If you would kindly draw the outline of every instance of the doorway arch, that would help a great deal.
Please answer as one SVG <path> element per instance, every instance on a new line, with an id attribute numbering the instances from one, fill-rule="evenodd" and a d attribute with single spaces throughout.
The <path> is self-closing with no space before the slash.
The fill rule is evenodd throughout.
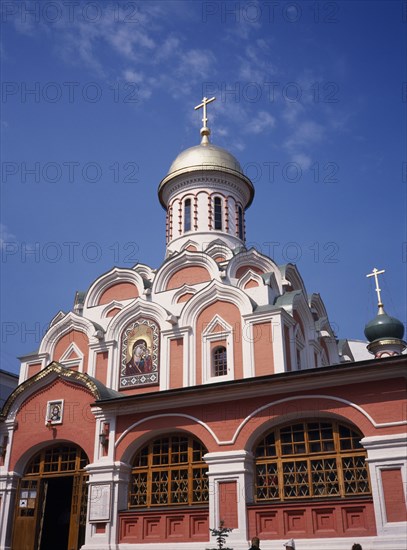
<path id="1" fill-rule="evenodd" d="M 87 503 L 87 480 L 88 476 L 84 469 L 89 462 L 87 455 L 79 446 L 69 443 L 59 443 L 44 448 L 35 454 L 29 461 L 25 469 L 24 474 L 19 483 L 15 508 L 12 549 L 20 550 L 78 550 L 84 542 L 86 525 Z"/>

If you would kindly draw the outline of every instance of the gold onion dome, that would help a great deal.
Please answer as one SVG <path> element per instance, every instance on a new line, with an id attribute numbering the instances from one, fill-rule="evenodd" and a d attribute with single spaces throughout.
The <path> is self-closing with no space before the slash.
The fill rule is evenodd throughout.
<path id="1" fill-rule="evenodd" d="M 207 120 L 206 115 L 206 104 L 216 99 L 207 100 L 205 97 L 203 103 L 195 108 L 204 107 L 204 111 L 203 126 L 200 131 L 202 138 L 200 144 L 189 148 L 181 152 L 172 163 L 167 174 L 160 183 L 158 190 L 159 198 L 162 205 L 165 209 L 165 202 L 163 199 L 163 192 L 164 188 L 168 182 L 179 176 L 193 172 L 212 171 L 218 171 L 236 176 L 247 185 L 249 192 L 249 199 L 245 207 L 246 209 L 251 203 L 254 196 L 254 188 L 250 179 L 245 175 L 239 162 L 229 151 L 213 144 L 209 141 L 210 130 L 206 125 Z"/>
<path id="2" fill-rule="evenodd" d="M 230 153 L 226 150 L 210 143 L 206 145 L 199 145 L 186 149 L 179 154 L 171 165 L 168 175 L 174 175 L 194 170 L 219 169 L 235 172 L 242 174 L 242 169 L 237 159 Z"/>

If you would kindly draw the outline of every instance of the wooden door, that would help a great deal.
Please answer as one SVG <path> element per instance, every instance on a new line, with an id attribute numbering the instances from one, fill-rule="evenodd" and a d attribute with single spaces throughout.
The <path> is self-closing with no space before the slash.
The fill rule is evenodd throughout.
<path id="1" fill-rule="evenodd" d="M 44 501 L 45 494 L 41 486 L 41 482 L 40 478 L 21 478 L 17 492 L 17 500 L 16 504 L 12 544 L 12 550 L 36 550 L 37 546 L 38 528 Z"/>
<path id="2" fill-rule="evenodd" d="M 29 462 L 25 471 L 25 476 L 19 483 L 16 502 L 12 540 L 12 550 L 55 550 L 54 538 L 61 535 L 59 550 L 77 550 L 84 544 L 86 524 L 87 496 L 87 483 L 88 475 L 83 472 L 83 468 L 90 462 L 82 449 L 71 444 L 57 444 L 41 450 Z M 60 495 L 65 495 L 70 501 L 60 502 Z"/>
<path id="3" fill-rule="evenodd" d="M 68 550 L 77 550 L 84 542 L 86 525 L 87 505 L 87 498 L 88 488 L 86 483 L 88 476 L 85 474 L 80 473 L 74 476 L 71 506 L 70 527 L 68 545 Z"/>

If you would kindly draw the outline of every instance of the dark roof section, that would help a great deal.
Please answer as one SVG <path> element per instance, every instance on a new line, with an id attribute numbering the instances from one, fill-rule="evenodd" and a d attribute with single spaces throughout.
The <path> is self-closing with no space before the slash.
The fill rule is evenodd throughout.
<path id="1" fill-rule="evenodd" d="M 55 361 L 30 378 L 26 380 L 15 389 L 10 395 L 6 401 L 0 413 L 0 419 L 6 417 L 15 399 L 27 389 L 41 380 L 46 377 L 54 374 L 58 377 L 77 383 L 85 387 L 89 390 L 96 400 L 115 400 L 123 398 L 123 394 L 108 388 L 101 382 L 90 376 L 85 373 L 80 373 L 66 367 L 62 364 Z"/>
<path id="2" fill-rule="evenodd" d="M 2 369 L 0 369 L 0 373 L 4 374 L 11 377 L 16 378 L 18 381 L 19 375 L 9 371 Z"/>
<path id="3" fill-rule="evenodd" d="M 337 374 L 341 371 L 359 371 L 363 369 L 373 368 L 378 370 L 386 376 L 386 367 L 389 368 L 392 364 L 405 363 L 407 367 L 407 355 L 389 357 L 378 360 L 374 358 L 356 362 L 350 362 L 340 363 L 324 367 L 306 369 L 298 371 L 291 371 L 282 373 L 272 374 L 238 380 L 228 381 L 166 390 L 132 395 L 126 395 L 121 397 L 121 404 L 132 400 L 151 399 L 157 399 L 169 396 L 186 395 L 201 392 L 209 391 L 218 389 L 222 390 L 226 387 L 238 389 L 239 387 L 247 389 L 253 385 L 263 385 L 269 383 L 294 380 L 303 378 L 304 379 L 312 378 L 319 375 L 326 377 Z M 344 385 L 349 383 L 349 376 L 343 376 L 344 372 L 341 375 Z M 115 399 L 96 400 L 95 405 L 102 401 L 105 403 L 109 402 L 114 403 Z"/>

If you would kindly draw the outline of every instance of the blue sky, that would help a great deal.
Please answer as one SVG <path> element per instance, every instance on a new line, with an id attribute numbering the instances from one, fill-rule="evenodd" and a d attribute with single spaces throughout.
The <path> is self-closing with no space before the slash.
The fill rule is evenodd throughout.
<path id="1" fill-rule="evenodd" d="M 157 187 L 178 152 L 199 142 L 200 115 L 194 109 L 204 95 L 218 98 L 208 109 L 213 142 L 235 153 L 256 188 L 255 200 L 246 215 L 248 244 L 273 257 L 278 264 L 296 262 L 309 292 L 320 292 L 339 338 L 363 339 L 364 324 L 376 314 L 374 284 L 365 275 L 375 267 L 387 270 L 380 282 L 386 310 L 405 322 L 406 240 L 405 232 L 406 196 L 406 1 L 271 2 L 263 1 L 125 1 L 1 1 L 3 35 L 1 49 L 2 60 L 1 301 L 1 368 L 18 372 L 18 357 L 37 348 L 48 323 L 59 310 L 70 311 L 76 290 L 86 290 L 95 279 L 115 265 L 130 267 L 139 261 L 158 268 L 165 255 L 165 216 L 157 198 Z"/>

